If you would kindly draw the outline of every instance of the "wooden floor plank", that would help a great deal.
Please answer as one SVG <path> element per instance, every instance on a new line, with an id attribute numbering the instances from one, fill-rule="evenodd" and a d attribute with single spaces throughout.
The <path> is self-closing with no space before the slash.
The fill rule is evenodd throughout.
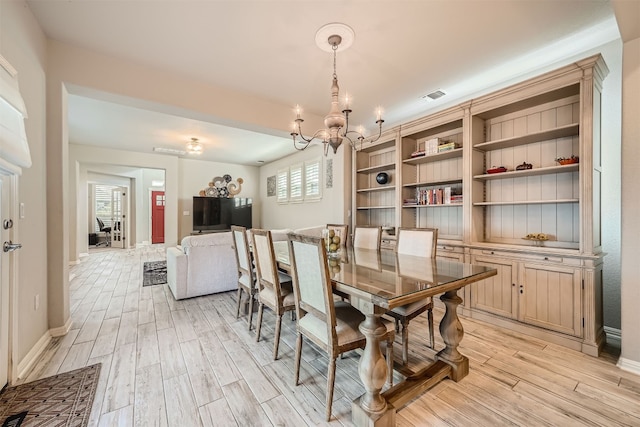
<path id="1" fill-rule="evenodd" d="M 249 387 L 243 379 L 227 385 L 223 387 L 224 394 L 235 419 L 240 426 L 267 426 L 271 424 L 262 407 Z"/>
<path id="2" fill-rule="evenodd" d="M 169 426 L 191 426 L 196 427 L 202 425 L 190 382 L 187 374 L 178 376 L 163 380 L 164 386 L 164 391 L 168 421 Z"/>
<path id="3" fill-rule="evenodd" d="M 160 363 L 137 369 L 134 403 L 135 407 L 135 426 L 151 426 L 164 427 L 168 426 L 167 416 L 164 397 L 162 376 Z"/>

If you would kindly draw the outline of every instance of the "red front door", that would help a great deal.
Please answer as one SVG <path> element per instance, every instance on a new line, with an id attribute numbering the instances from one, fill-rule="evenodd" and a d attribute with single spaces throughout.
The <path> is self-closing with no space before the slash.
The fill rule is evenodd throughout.
<path id="1" fill-rule="evenodd" d="M 151 215 L 152 235 L 151 239 L 153 244 L 160 243 L 164 243 L 164 219 L 165 197 L 164 191 L 152 191 L 151 196 Z"/>

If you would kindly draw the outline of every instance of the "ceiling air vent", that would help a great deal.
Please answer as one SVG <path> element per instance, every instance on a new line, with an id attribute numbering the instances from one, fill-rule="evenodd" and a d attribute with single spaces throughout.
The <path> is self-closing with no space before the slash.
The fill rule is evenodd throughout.
<path id="1" fill-rule="evenodd" d="M 447 94 L 443 91 L 441 90 L 437 90 L 435 91 L 424 96 L 423 95 L 423 99 L 431 100 L 435 100 Z"/>

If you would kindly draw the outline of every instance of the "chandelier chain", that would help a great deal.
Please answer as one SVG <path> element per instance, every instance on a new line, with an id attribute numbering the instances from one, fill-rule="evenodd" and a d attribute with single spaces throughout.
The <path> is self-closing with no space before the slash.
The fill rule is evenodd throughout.
<path id="1" fill-rule="evenodd" d="M 333 51 L 333 78 L 337 78 L 336 63 L 337 51 L 338 47 L 339 46 L 334 44 L 332 47 Z"/>

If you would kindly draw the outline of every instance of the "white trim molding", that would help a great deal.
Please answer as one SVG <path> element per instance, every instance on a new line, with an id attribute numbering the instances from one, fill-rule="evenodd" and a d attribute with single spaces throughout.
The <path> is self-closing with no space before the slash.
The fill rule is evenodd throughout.
<path id="1" fill-rule="evenodd" d="M 640 362 L 620 357 L 618 361 L 617 365 L 620 369 L 633 373 L 637 375 L 640 375 Z"/>
<path id="2" fill-rule="evenodd" d="M 71 328 L 71 327 L 73 323 L 71 317 L 69 317 L 67 321 L 63 326 L 55 328 L 49 329 L 49 334 L 54 338 L 63 336 L 67 334 Z"/>
<path id="3" fill-rule="evenodd" d="M 621 331 L 622 330 L 605 326 L 604 325 L 604 330 L 606 335 L 606 339 L 607 343 L 612 345 L 615 347 L 620 348 L 621 346 Z"/>
<path id="4" fill-rule="evenodd" d="M 50 342 L 52 337 L 49 331 L 46 331 L 43 335 L 22 360 L 18 363 L 18 379 L 24 378 L 26 376 L 37 361 L 40 356 L 44 351 Z"/>

